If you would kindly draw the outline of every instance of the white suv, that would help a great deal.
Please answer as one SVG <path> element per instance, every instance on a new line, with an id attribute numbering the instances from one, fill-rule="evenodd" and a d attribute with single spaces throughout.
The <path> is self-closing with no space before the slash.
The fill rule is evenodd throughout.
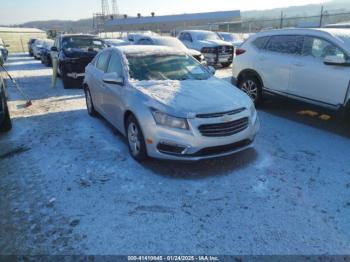
<path id="1" fill-rule="evenodd" d="M 256 104 L 261 103 L 263 92 L 281 95 L 334 109 L 350 109 L 350 31 L 341 29 L 285 29 L 262 32 L 250 37 L 236 52 L 236 57 L 233 62 L 233 73 L 232 84 L 238 86 L 250 96 Z"/>

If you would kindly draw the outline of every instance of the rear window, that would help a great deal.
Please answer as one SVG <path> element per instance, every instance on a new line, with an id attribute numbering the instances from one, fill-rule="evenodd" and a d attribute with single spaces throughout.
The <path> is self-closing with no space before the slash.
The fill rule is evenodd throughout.
<path id="1" fill-rule="evenodd" d="M 281 53 L 288 54 L 300 55 L 302 53 L 303 45 L 303 37 L 299 36 L 283 35 L 279 35 L 281 36 L 272 36 L 268 43 L 267 48 L 268 51 Z"/>
<path id="2" fill-rule="evenodd" d="M 265 49 L 267 43 L 270 37 L 260 37 L 256 39 L 253 42 L 253 44 L 256 48 L 261 49 Z"/>

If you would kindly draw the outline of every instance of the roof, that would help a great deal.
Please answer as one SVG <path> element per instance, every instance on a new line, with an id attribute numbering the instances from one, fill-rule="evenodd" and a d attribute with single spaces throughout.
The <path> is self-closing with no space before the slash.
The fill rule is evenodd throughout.
<path id="1" fill-rule="evenodd" d="M 191 21 L 215 20 L 232 20 L 240 18 L 241 15 L 239 10 L 235 10 L 233 11 L 224 11 L 216 12 L 198 13 L 186 14 L 174 15 L 156 16 L 152 17 L 152 16 L 137 18 L 124 18 L 111 20 L 106 23 L 107 26 L 117 26 L 136 25 L 143 24 L 166 23 L 182 22 Z"/>
<path id="2" fill-rule="evenodd" d="M 39 29 L 33 28 L 28 28 L 12 27 L 0 27 L 0 32 L 15 33 L 45 33 L 45 31 Z"/>
<path id="3" fill-rule="evenodd" d="M 76 37 L 74 36 L 79 37 L 88 37 L 99 38 L 98 36 L 89 34 L 63 34 L 59 36 L 64 37 Z"/>
<path id="4" fill-rule="evenodd" d="M 126 46 L 122 46 L 113 48 L 110 49 L 117 49 L 126 55 L 144 56 L 151 55 L 158 55 L 162 54 L 167 55 L 181 55 L 185 54 L 183 51 L 175 49 L 169 47 L 161 46 L 138 45 L 137 45 L 130 45 Z"/>

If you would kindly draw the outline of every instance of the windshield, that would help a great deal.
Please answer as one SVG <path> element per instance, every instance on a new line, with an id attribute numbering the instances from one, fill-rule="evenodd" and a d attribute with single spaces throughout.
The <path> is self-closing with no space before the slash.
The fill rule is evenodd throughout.
<path id="1" fill-rule="evenodd" d="M 174 38 L 174 39 L 169 38 L 166 38 L 162 39 L 158 39 L 154 40 L 154 41 L 156 45 L 160 45 L 164 46 L 173 47 L 177 49 L 183 50 L 187 50 L 187 47 L 179 40 Z"/>
<path id="2" fill-rule="evenodd" d="M 168 55 L 160 56 L 153 55 L 149 56 L 127 56 L 129 63 L 130 74 L 130 78 L 141 81 L 146 80 L 205 80 L 210 78 L 211 76 L 205 68 L 193 58 L 189 56 L 185 55 Z"/>
<path id="3" fill-rule="evenodd" d="M 221 40 L 220 36 L 217 33 L 213 32 L 202 32 L 197 35 L 197 40 Z"/>
<path id="4" fill-rule="evenodd" d="M 65 50 L 72 51 L 78 49 L 85 51 L 97 51 L 101 50 L 105 47 L 103 41 L 99 39 L 88 37 L 67 37 L 69 38 L 64 38 L 62 45 Z"/>
<path id="5" fill-rule="evenodd" d="M 220 34 L 220 36 L 221 36 L 223 40 L 230 42 L 238 41 L 239 40 L 235 35 L 231 34 Z"/>

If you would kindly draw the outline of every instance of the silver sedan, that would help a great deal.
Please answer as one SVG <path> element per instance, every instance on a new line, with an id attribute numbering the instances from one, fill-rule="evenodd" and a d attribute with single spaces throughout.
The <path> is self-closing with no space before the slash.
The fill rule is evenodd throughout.
<path id="1" fill-rule="evenodd" d="M 97 112 L 105 118 L 123 134 L 127 137 L 130 153 L 136 160 L 141 161 L 149 157 L 176 160 L 198 160 L 228 155 L 251 147 L 259 128 L 259 121 L 255 107 L 247 95 L 227 82 L 213 77 L 214 71 L 203 66 L 192 57 L 181 51 L 165 47 L 155 46 L 126 46 L 115 48 L 109 48 L 101 51 L 87 67 L 84 83 L 88 112 L 94 116 Z"/>

